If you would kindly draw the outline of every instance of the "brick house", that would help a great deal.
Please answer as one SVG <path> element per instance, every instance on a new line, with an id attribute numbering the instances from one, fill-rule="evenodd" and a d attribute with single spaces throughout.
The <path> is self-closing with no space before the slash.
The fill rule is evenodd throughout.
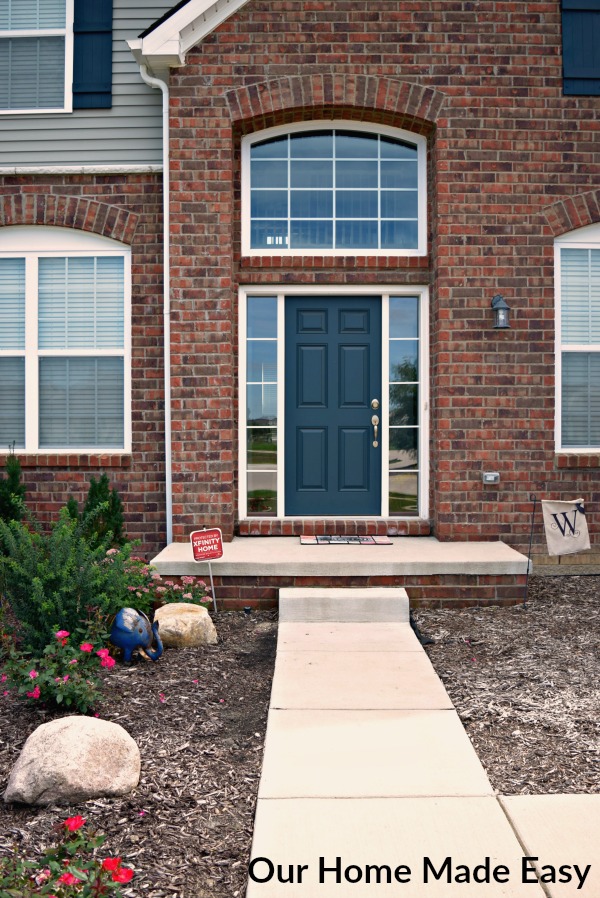
<path id="1" fill-rule="evenodd" d="M 136 0 L 51 0 L 38 13 L 10 0 L 0 12 L 0 184 L 0 444 L 14 443 L 24 469 L 30 503 L 41 516 L 51 516 L 71 493 L 83 498 L 90 476 L 106 471 L 124 498 L 129 532 L 150 554 L 201 526 L 220 526 L 227 542 L 237 535 L 287 536 L 300 533 L 389 534 L 452 541 L 499 541 L 526 552 L 530 527 L 531 497 L 585 498 L 592 544 L 600 526 L 600 201 L 598 146 L 600 7 L 598 0 L 339 2 L 335 0 L 187 0 L 176 5 Z M 509 327 L 503 327 L 493 302 L 510 307 Z M 536 527 L 536 551 L 545 552 L 540 526 Z"/>

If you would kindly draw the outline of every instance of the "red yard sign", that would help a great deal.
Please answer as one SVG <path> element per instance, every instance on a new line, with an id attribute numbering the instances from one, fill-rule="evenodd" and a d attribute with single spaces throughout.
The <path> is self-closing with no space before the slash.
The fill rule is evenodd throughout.
<path id="1" fill-rule="evenodd" d="M 218 528 L 202 530 L 192 532 L 190 536 L 192 546 L 194 561 L 199 562 L 208 561 L 222 557 L 223 553 L 222 536 L 222 531 Z"/>

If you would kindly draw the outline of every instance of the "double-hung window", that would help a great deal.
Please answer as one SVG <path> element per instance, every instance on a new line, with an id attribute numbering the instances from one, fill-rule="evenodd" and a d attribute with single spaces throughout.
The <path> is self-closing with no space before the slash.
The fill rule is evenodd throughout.
<path id="1" fill-rule="evenodd" d="M 128 248 L 104 238 L 52 228 L 6 228 L 0 237 L 0 445 L 30 452 L 54 450 L 128 451 L 130 447 L 130 256 Z"/>
<path id="2" fill-rule="evenodd" d="M 0 114 L 57 113 L 90 108 L 110 108 L 112 104 L 112 0 L 0 0 Z"/>
<path id="3" fill-rule="evenodd" d="M 0 110 L 11 112 L 24 112 L 38 110 L 49 112 L 69 112 L 72 107 L 73 15 L 73 0 L 0 0 Z"/>
<path id="4" fill-rule="evenodd" d="M 561 410 L 557 417 L 557 449 L 562 450 L 600 450 L 600 226 L 596 225 L 571 234 L 557 243 L 556 257 L 558 296 L 557 347 L 557 407 Z"/>

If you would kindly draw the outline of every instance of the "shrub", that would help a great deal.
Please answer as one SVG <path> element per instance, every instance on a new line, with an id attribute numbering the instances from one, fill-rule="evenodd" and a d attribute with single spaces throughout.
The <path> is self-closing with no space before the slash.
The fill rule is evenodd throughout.
<path id="1" fill-rule="evenodd" d="M 24 486 L 21 482 L 21 465 L 12 448 L 5 462 L 6 477 L 0 480 L 0 519 L 7 522 L 13 520 L 21 520 L 23 513 L 23 505 L 26 491 Z"/>
<path id="2" fill-rule="evenodd" d="M 84 523 L 84 533 L 91 543 L 111 545 L 121 545 L 125 544 L 123 507 L 121 500 L 116 489 L 110 489 L 109 481 L 106 474 L 103 474 L 97 482 L 93 476 L 91 479 L 88 494 L 84 506 L 82 517 Z"/>
<path id="3" fill-rule="evenodd" d="M 116 662 L 110 657 L 108 649 L 95 647 L 93 642 L 71 642 L 68 630 L 58 630 L 52 643 L 46 646 L 41 656 L 35 660 L 28 654 L 13 649 L 4 665 L 2 679 L 5 687 L 14 688 L 19 696 L 35 703 L 42 702 L 48 705 L 84 714 L 94 707 L 101 697 L 100 682 L 97 675 L 99 667 L 111 668 Z"/>
<path id="4" fill-rule="evenodd" d="M 58 520 L 47 533 L 32 521 L 29 526 L 16 520 L 6 523 L 0 520 L 0 541 L 5 555 L 0 554 L 0 584 L 19 624 L 19 635 L 26 650 L 40 652 L 53 641 L 53 633 L 63 628 L 82 640 L 87 636 L 91 621 L 97 618 L 101 627 L 108 631 L 111 616 L 124 605 L 130 604 L 129 585 L 145 584 L 145 565 L 131 559 L 131 546 L 106 550 L 104 544 L 96 545 L 85 537 L 84 532 L 89 520 L 74 521 L 67 508 L 62 508 Z M 141 609 L 150 609 L 149 598 Z M 103 506 L 98 506 L 95 512 L 101 512 Z"/>
<path id="5" fill-rule="evenodd" d="M 29 898 L 33 896 L 45 896 L 59 898 L 76 895 L 80 898 L 94 898 L 110 895 L 116 898 L 123 898 L 120 884 L 131 882 L 135 872 L 130 868 L 123 866 L 120 857 L 107 857 L 100 859 L 94 856 L 104 843 L 105 837 L 100 835 L 88 835 L 83 830 L 86 820 L 78 815 L 66 819 L 61 826 L 59 842 L 55 847 L 47 849 L 38 861 L 23 859 L 17 851 L 10 857 L 0 858 L 0 895 L 18 898 Z"/>

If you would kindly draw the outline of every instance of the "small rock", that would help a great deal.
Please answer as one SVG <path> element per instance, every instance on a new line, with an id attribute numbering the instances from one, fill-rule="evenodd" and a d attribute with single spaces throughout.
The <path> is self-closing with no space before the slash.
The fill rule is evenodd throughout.
<path id="1" fill-rule="evenodd" d="M 215 627 L 206 608 L 190 603 L 170 603 L 159 608 L 155 613 L 155 621 L 159 621 L 159 633 L 164 647 L 187 647 L 216 644 L 218 639 Z"/>
<path id="2" fill-rule="evenodd" d="M 132 737 L 119 724 L 87 716 L 68 716 L 39 726 L 28 738 L 11 772 L 4 796 L 4 802 L 16 802 L 33 805 L 69 804 L 96 797 L 127 794 L 135 788 L 139 781 L 141 765 L 139 749 Z"/>

